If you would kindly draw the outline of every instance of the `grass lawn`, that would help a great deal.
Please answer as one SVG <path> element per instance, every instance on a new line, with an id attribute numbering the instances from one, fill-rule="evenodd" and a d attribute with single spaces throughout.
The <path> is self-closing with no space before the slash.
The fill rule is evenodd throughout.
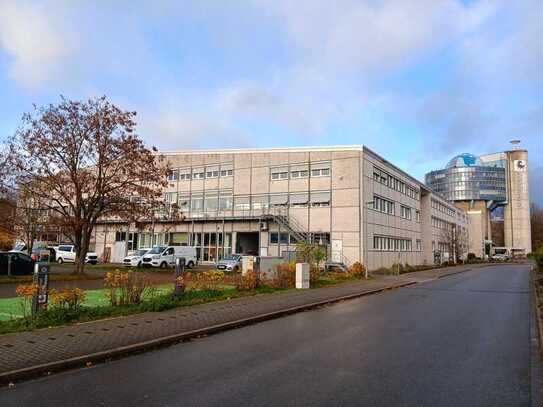
<path id="1" fill-rule="evenodd" d="M 18 297 L 8 298 L 0 299 L 0 321 L 5 321 L 10 319 L 23 317 L 22 300 Z M 107 306 L 109 305 L 109 299 L 106 294 L 108 290 L 104 289 L 98 289 L 94 290 L 85 290 L 86 297 L 83 303 L 84 306 L 92 307 Z M 173 291 L 173 284 L 165 284 L 153 287 L 155 290 L 155 295 L 166 294 Z M 218 288 L 225 291 L 235 289 L 235 287 L 230 285 L 220 285 Z"/>

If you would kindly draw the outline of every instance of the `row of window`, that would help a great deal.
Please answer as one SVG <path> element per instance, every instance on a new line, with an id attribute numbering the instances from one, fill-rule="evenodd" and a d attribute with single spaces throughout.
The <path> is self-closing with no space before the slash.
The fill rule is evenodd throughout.
<path id="1" fill-rule="evenodd" d="M 375 235 L 373 239 L 373 246 L 374 250 L 385 251 L 413 251 L 412 244 L 412 239 Z M 418 251 L 422 250 L 422 244 L 420 239 L 416 239 L 416 250 Z"/>
<path id="2" fill-rule="evenodd" d="M 390 188 L 400 192 L 414 199 L 419 200 L 420 196 L 418 189 L 415 188 L 384 171 L 374 166 L 373 171 L 373 177 L 375 181 L 387 186 Z"/>
<path id="3" fill-rule="evenodd" d="M 384 213 L 395 216 L 395 202 L 388 199 L 383 198 L 379 196 L 374 195 L 373 204 L 373 209 L 378 211 Z M 412 220 L 412 208 L 404 205 L 400 205 L 400 217 L 408 220 Z M 420 210 L 415 210 L 416 221 L 420 222 Z"/>
<path id="4" fill-rule="evenodd" d="M 432 217 L 431 221 L 434 228 L 445 230 L 451 230 L 452 228 L 452 223 L 436 217 Z"/>
<path id="5" fill-rule="evenodd" d="M 319 162 L 317 163 L 299 164 L 287 166 L 275 167 L 270 169 L 270 180 L 283 180 L 292 179 L 297 179 L 308 178 L 311 174 L 311 177 L 323 177 L 331 175 L 331 162 Z"/>
<path id="6" fill-rule="evenodd" d="M 456 213 L 456 211 L 452 208 L 432 198 L 431 202 L 431 206 L 435 209 L 452 217 L 455 217 Z"/>
<path id="7" fill-rule="evenodd" d="M 175 169 L 172 170 L 168 173 L 167 178 L 168 181 L 186 180 L 196 179 L 194 180 L 202 179 L 206 179 L 222 177 L 226 177 L 233 176 L 233 164 L 223 164 L 221 165 L 216 165 L 204 167 Z"/>
<path id="8" fill-rule="evenodd" d="M 282 232 L 270 232 L 269 236 L 269 240 L 270 244 L 275 244 L 294 245 L 298 243 L 297 239 L 292 235 L 288 233 Z M 318 233 L 310 233 L 309 240 L 311 244 L 320 245 L 330 245 L 330 233 Z"/>
<path id="9" fill-rule="evenodd" d="M 271 207 L 326 207 L 330 206 L 331 196 L 330 191 L 321 191 L 279 194 L 246 196 L 233 196 L 231 191 L 211 191 L 203 193 L 181 194 L 174 192 L 169 192 L 164 194 L 164 199 L 167 204 L 172 204 L 176 202 L 179 208 L 183 211 L 222 210 L 229 210 L 233 209 L 238 210 L 263 209 Z"/>

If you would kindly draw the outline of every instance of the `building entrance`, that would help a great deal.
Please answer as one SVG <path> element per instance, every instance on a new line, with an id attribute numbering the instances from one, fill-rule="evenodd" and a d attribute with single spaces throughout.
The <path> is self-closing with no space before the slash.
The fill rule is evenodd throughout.
<path id="1" fill-rule="evenodd" d="M 258 255 L 259 253 L 258 247 L 259 247 L 259 232 L 238 232 L 236 242 L 236 253 L 240 254 L 251 255 Z"/>

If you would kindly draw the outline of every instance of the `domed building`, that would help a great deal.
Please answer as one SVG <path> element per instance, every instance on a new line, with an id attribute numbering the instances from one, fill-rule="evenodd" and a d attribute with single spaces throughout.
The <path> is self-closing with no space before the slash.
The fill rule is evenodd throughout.
<path id="1" fill-rule="evenodd" d="M 448 201 L 454 202 L 457 207 L 466 211 L 470 216 L 470 247 L 475 247 L 474 253 L 480 257 L 492 254 L 492 239 L 490 214 L 498 208 L 503 209 L 503 225 L 505 250 L 514 255 L 525 255 L 531 251 L 531 240 L 529 210 L 527 161 L 528 155 L 526 150 L 517 149 L 509 151 L 479 156 L 469 153 L 462 153 L 450 159 L 445 168 L 429 172 L 425 177 L 425 184 Z"/>

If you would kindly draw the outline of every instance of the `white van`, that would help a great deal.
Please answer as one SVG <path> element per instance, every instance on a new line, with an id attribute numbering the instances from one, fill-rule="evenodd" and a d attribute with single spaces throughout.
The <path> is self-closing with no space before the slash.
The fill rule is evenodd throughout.
<path id="1" fill-rule="evenodd" d="M 142 265 L 145 267 L 155 267 L 166 268 L 171 266 L 175 266 L 175 258 L 180 257 L 184 257 L 186 266 L 188 268 L 193 268 L 197 263 L 196 248 L 191 246 L 155 246 L 144 255 L 142 259 Z"/>
<path id="2" fill-rule="evenodd" d="M 55 248 L 55 253 L 56 261 L 60 264 L 67 262 L 75 262 L 76 254 L 75 245 L 60 245 Z M 98 264 L 98 257 L 96 253 L 88 251 L 86 255 L 85 262 L 94 265 Z"/>

